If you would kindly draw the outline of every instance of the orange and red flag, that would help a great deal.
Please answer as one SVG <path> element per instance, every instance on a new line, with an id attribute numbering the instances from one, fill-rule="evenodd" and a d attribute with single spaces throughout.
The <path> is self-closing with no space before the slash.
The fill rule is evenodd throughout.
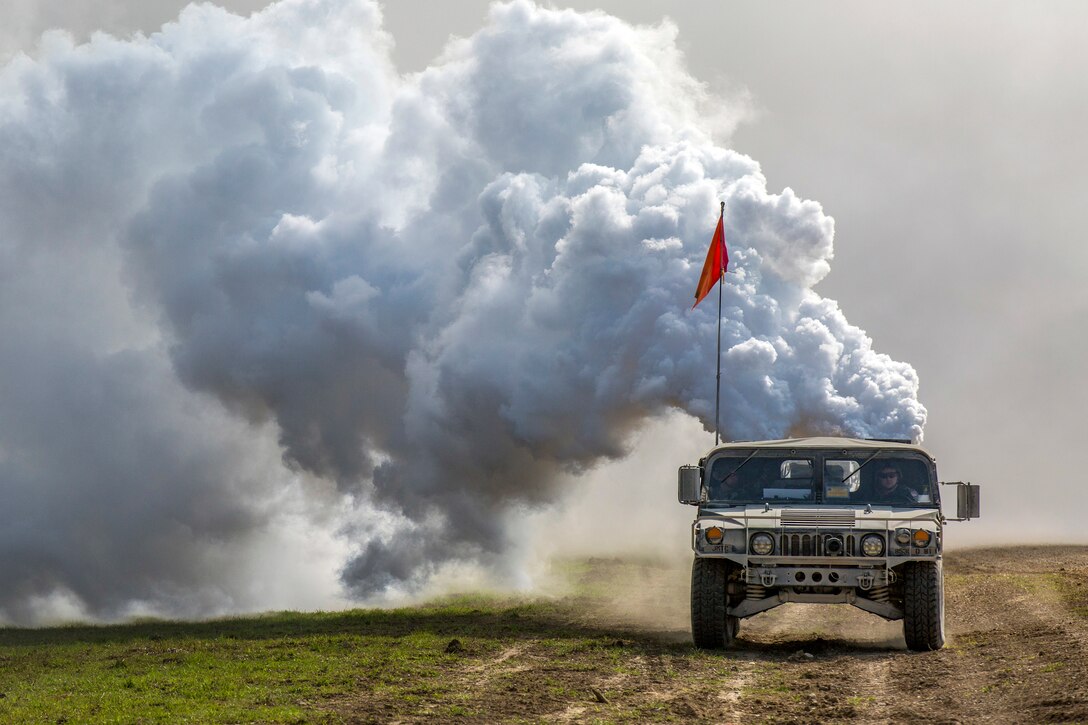
<path id="1" fill-rule="evenodd" d="M 711 242 L 695 294 L 695 302 L 692 309 L 710 292 L 718 281 L 723 279 L 728 263 L 728 253 L 724 236 L 724 203 L 722 212 Z"/>

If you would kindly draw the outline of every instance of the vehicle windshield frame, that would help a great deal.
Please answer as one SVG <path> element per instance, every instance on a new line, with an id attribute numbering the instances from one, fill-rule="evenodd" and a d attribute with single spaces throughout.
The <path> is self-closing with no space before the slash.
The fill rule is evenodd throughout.
<path id="1" fill-rule="evenodd" d="M 704 478 L 707 495 L 706 505 L 713 507 L 729 507 L 756 504 L 822 506 L 867 505 L 906 508 L 940 508 L 939 488 L 935 465 L 932 459 L 920 451 L 892 447 L 878 449 L 765 447 L 756 449 L 754 453 L 752 448 L 718 450 L 705 461 Z M 711 472 L 717 461 L 728 462 L 730 470 L 746 459 L 745 469 L 749 469 L 758 462 L 772 459 L 781 462 L 792 460 L 811 460 L 813 473 L 808 480 L 809 492 L 805 497 L 795 496 L 791 490 L 765 485 L 760 481 L 743 485 L 736 495 L 721 495 L 724 482 L 711 480 Z M 897 461 L 910 466 L 913 477 L 909 488 L 921 496 L 922 500 L 883 500 L 870 481 L 875 471 L 880 471 L 880 459 Z M 851 473 L 862 476 L 857 491 L 851 491 L 848 499 L 828 497 L 827 461 L 852 461 L 859 465 Z M 774 490 L 778 496 L 765 496 L 768 490 Z M 778 478 L 777 483 L 783 483 L 788 479 Z M 797 481 L 806 480 L 798 476 Z"/>

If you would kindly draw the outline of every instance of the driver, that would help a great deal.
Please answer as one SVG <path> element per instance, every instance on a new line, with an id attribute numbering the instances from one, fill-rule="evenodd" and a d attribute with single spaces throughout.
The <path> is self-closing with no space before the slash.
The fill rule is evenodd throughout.
<path id="1" fill-rule="evenodd" d="M 902 475 L 898 465 L 887 463 L 880 466 L 875 473 L 873 491 L 875 498 L 881 502 L 892 503 L 916 503 L 919 494 L 902 482 Z"/>

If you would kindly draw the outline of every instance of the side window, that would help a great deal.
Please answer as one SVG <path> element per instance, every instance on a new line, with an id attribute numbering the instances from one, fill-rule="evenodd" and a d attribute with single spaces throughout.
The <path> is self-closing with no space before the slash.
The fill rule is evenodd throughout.
<path id="1" fill-rule="evenodd" d="M 848 499 L 852 493 L 857 491 L 861 483 L 861 478 L 858 472 L 860 465 L 856 460 L 826 460 L 824 474 L 824 495 L 826 499 Z"/>
<path id="2" fill-rule="evenodd" d="M 812 479 L 813 468 L 811 460 L 799 459 L 787 459 L 782 462 L 780 466 L 780 478 L 785 479 Z"/>
<path id="3" fill-rule="evenodd" d="M 813 463 L 811 459 L 784 459 L 776 464 L 771 474 L 777 476 L 771 480 L 766 481 L 763 493 L 765 499 L 808 500 L 813 500 Z"/>

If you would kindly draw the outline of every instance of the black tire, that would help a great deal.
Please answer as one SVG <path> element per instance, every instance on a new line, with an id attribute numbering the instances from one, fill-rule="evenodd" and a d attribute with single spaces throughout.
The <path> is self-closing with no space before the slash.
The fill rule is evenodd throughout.
<path id="1" fill-rule="evenodd" d="M 721 559 L 697 558 L 693 561 L 691 587 L 691 621 L 693 640 L 696 647 L 703 649 L 720 649 L 732 646 L 739 627 L 739 618 L 728 615 L 726 609 L 728 580 L 732 562 Z"/>
<path id="2" fill-rule="evenodd" d="M 941 567 L 938 562 L 909 562 L 903 566 L 904 634 L 908 649 L 915 651 L 941 650 L 945 642 L 943 580 Z"/>

